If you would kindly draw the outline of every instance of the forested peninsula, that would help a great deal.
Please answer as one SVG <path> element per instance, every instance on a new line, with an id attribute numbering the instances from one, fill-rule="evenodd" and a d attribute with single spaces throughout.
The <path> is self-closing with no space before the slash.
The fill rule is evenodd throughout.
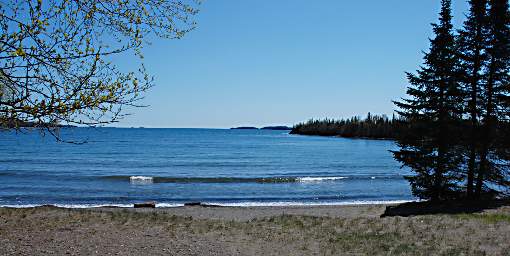
<path id="1" fill-rule="evenodd" d="M 333 136 L 351 138 L 387 139 L 395 139 L 397 135 L 399 126 L 402 122 L 394 116 L 390 119 L 385 115 L 372 115 L 369 112 L 365 119 L 357 116 L 347 119 L 333 120 L 335 119 L 312 119 L 306 122 L 300 123 L 294 126 L 289 134 L 324 136 Z"/>

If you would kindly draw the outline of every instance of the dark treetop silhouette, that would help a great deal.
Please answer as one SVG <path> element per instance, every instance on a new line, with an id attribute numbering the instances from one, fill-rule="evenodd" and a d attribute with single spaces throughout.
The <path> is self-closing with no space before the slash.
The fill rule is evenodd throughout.
<path id="1" fill-rule="evenodd" d="M 295 125 L 291 130 L 291 134 L 309 135 L 328 136 L 335 136 L 353 138 L 389 139 L 395 138 L 400 121 L 393 116 L 391 120 L 386 116 L 371 115 L 369 112 L 365 119 L 358 117 L 353 117 L 349 119 L 333 120 L 334 119 L 314 120 L 310 120 L 306 122 Z"/>
<path id="2" fill-rule="evenodd" d="M 409 86 L 407 92 L 408 98 L 395 103 L 404 121 L 396 140 L 401 149 L 394 152 L 394 158 L 414 171 L 416 175 L 406 178 L 410 181 L 414 195 L 426 199 L 439 200 L 455 198 L 478 198 L 484 194 L 505 194 L 509 187 L 509 117 L 510 81 L 509 77 L 510 65 L 510 14 L 507 0 L 470 0 L 471 10 L 463 29 L 455 35 L 451 21 L 451 0 L 443 0 L 439 24 L 434 24 L 434 38 L 430 40 L 431 44 L 430 49 L 424 56 L 424 63 L 416 74 L 408 73 Z"/>

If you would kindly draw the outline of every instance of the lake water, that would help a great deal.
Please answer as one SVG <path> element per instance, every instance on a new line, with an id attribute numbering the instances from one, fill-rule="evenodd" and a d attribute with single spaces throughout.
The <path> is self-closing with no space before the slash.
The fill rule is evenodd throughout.
<path id="1" fill-rule="evenodd" d="M 167 129 L 76 128 L 61 130 L 63 138 L 70 139 L 88 140 L 86 144 L 79 145 L 56 142 L 51 136 L 43 136 L 38 132 L 13 133 L 0 131 L 0 205 L 20 207 L 47 204 L 74 207 L 109 205 L 129 206 L 136 202 L 155 201 L 161 206 L 177 206 L 189 202 L 202 202 L 234 206 L 325 204 L 377 203 L 413 200 L 409 185 L 403 176 L 410 174 L 393 159 L 389 150 L 397 149 L 393 141 L 314 137 L 290 135 L 285 131 L 252 130 L 192 129 Z"/>

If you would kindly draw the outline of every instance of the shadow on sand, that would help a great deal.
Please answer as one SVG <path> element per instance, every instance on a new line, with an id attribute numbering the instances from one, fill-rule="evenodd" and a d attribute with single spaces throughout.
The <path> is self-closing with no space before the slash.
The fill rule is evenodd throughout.
<path id="1" fill-rule="evenodd" d="M 411 202 L 393 206 L 387 206 L 385 212 L 380 216 L 383 217 L 400 216 L 404 217 L 421 215 L 442 214 L 449 214 L 472 213 L 481 212 L 488 209 L 494 209 L 503 206 L 510 206 L 510 199 L 499 199 L 497 200 L 483 200 L 473 201 L 469 200 L 430 202 L 431 201 L 417 202 Z"/>

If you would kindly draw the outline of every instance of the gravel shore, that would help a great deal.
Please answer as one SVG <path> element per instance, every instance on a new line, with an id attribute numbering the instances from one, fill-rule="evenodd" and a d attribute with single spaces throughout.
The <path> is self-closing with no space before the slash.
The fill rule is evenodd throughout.
<path id="1" fill-rule="evenodd" d="M 410 217 L 380 217 L 386 207 L 382 205 L 363 205 L 355 206 L 252 207 L 248 208 L 224 207 L 188 207 L 145 209 L 119 208 L 67 209 L 52 207 L 41 207 L 22 209 L 0 208 L 0 255 L 200 255 L 508 255 L 510 248 L 510 207 L 504 206 L 479 213 L 426 215 Z"/>

